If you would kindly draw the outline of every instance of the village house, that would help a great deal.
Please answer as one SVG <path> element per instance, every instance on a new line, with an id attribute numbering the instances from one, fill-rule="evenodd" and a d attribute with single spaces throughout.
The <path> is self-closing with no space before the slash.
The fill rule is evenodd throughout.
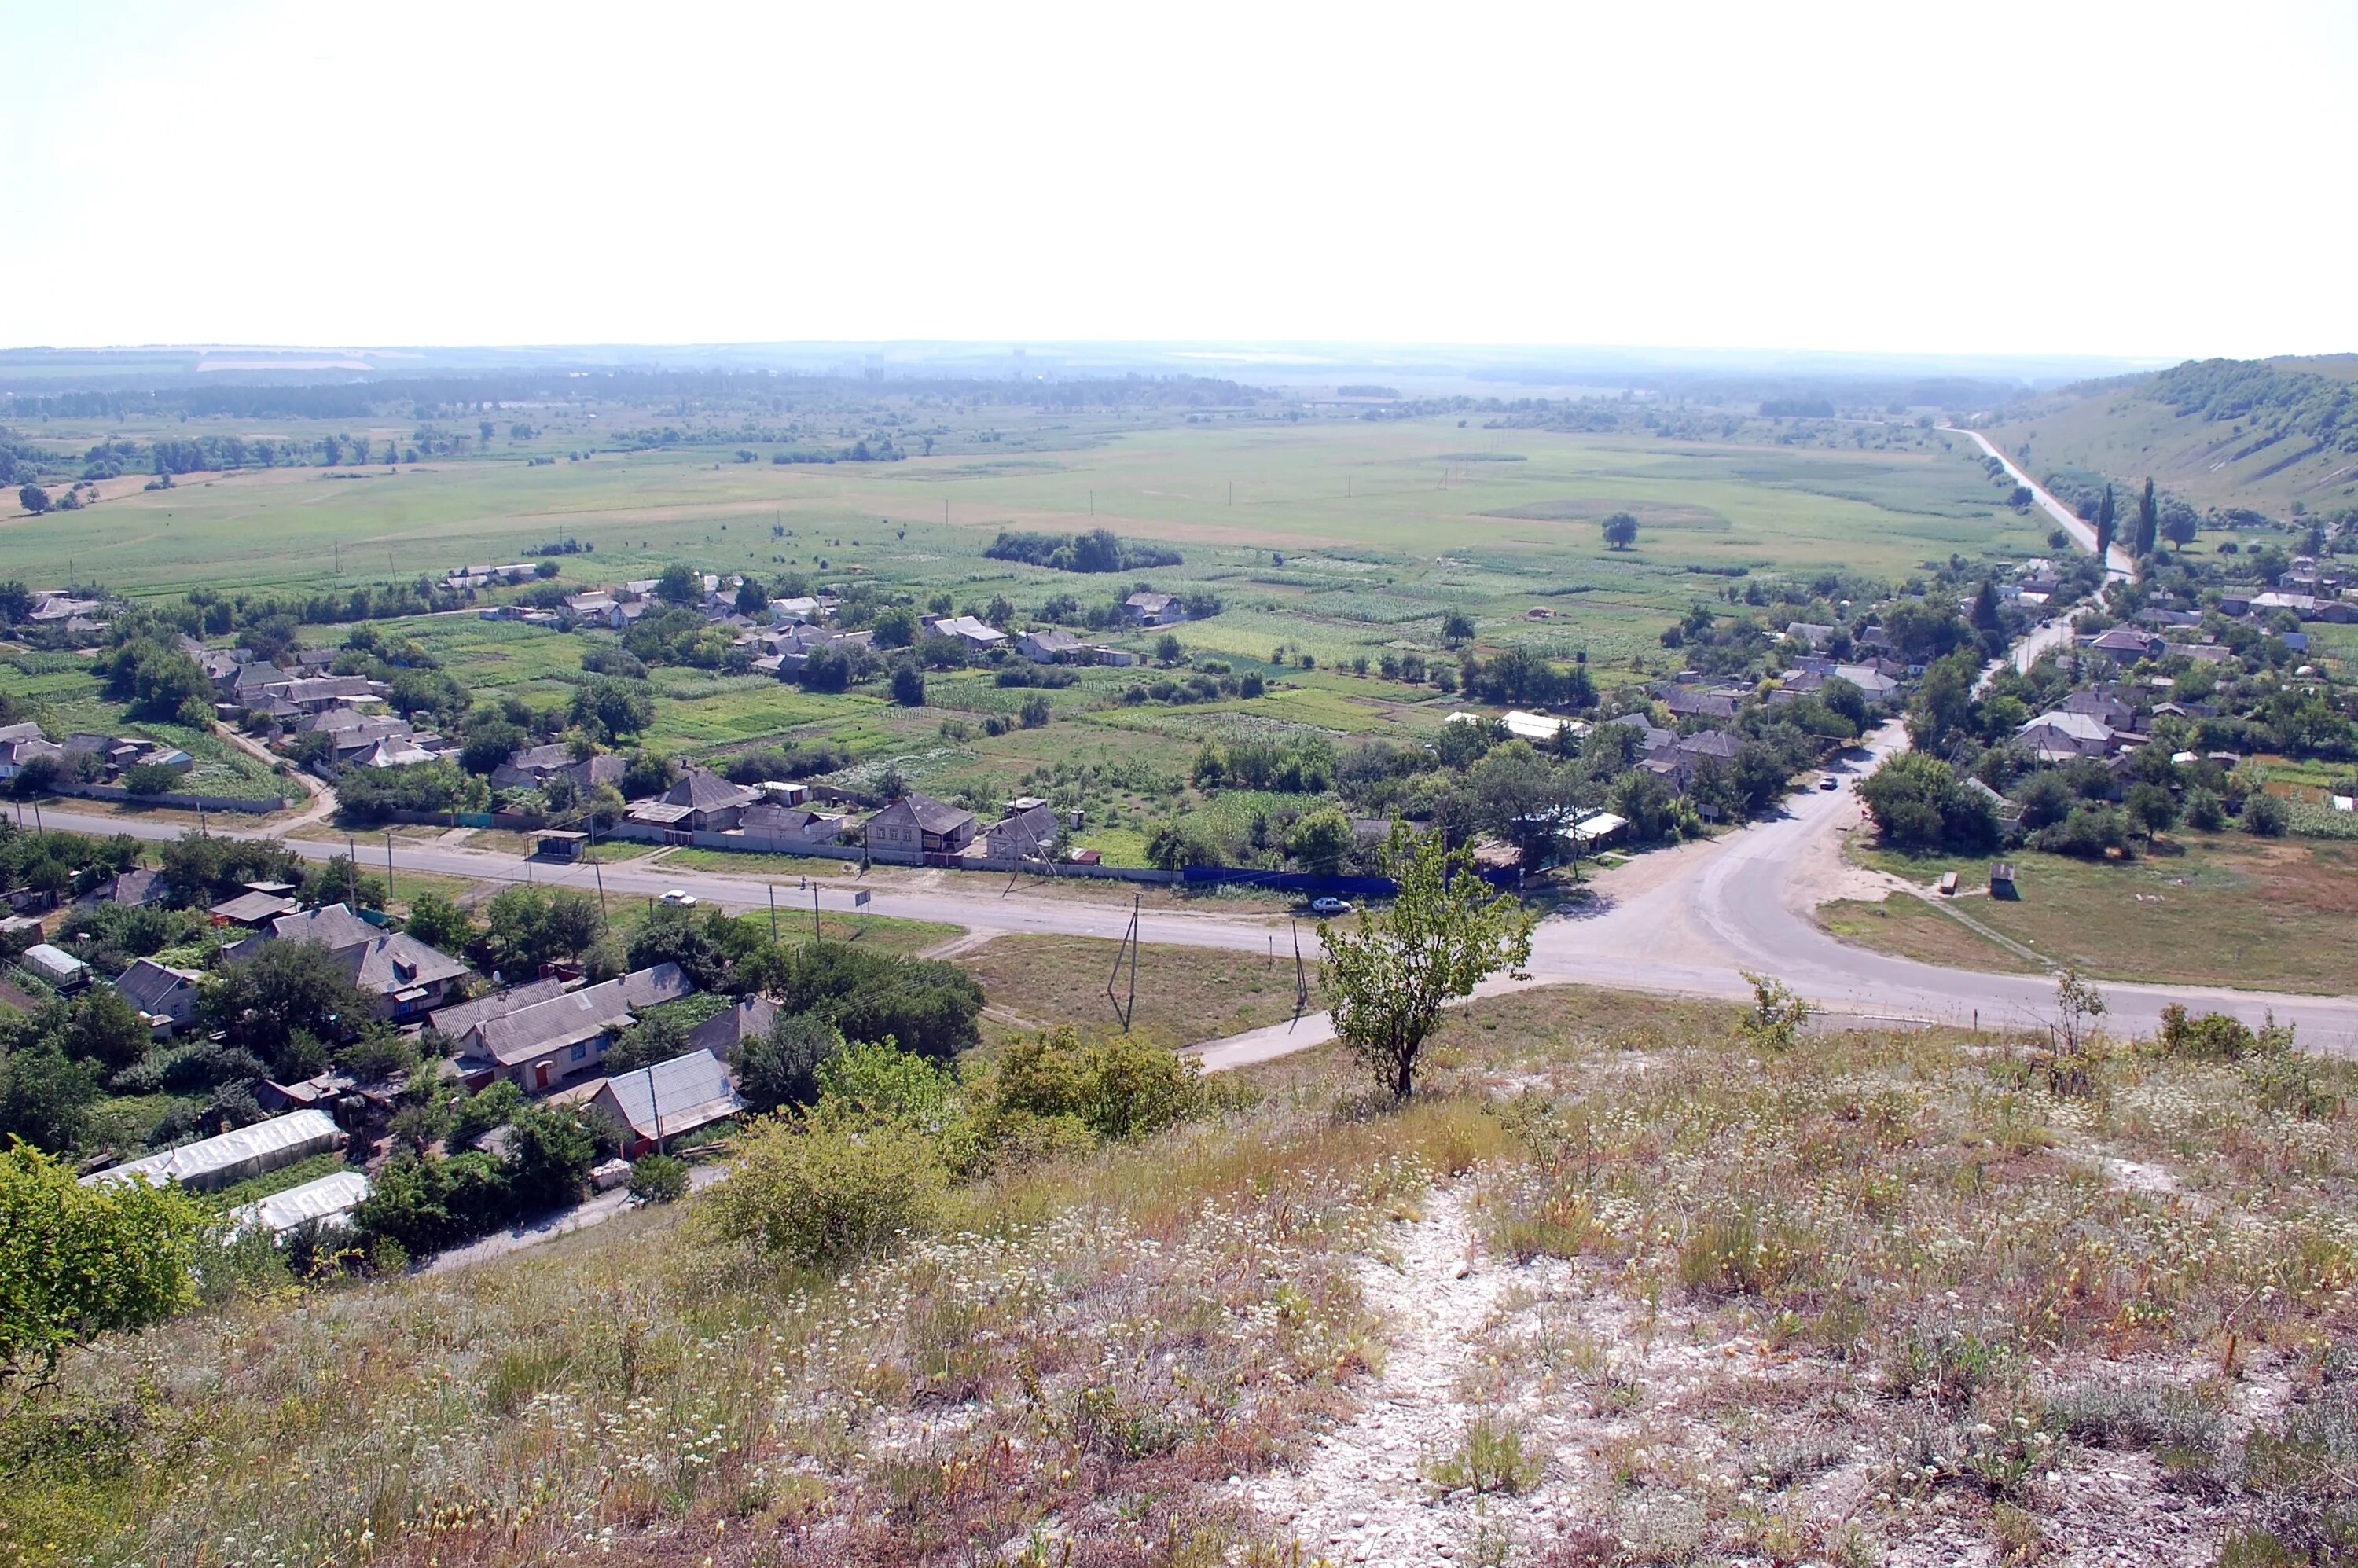
<path id="1" fill-rule="evenodd" d="M 578 982 L 554 975 L 507 987 L 471 1000 L 449 1004 L 430 1012 L 428 1025 L 452 1041 L 463 1037 L 477 1024 L 560 996 L 574 989 Z"/>
<path id="2" fill-rule="evenodd" d="M 1025 796 L 1011 803 L 1005 816 L 983 829 L 984 854 L 987 859 L 999 861 L 1046 860 L 1054 859 L 1053 849 L 1060 830 L 1056 814 L 1044 801 Z"/>
<path id="3" fill-rule="evenodd" d="M 2127 661 L 2161 656 L 2167 645 L 2165 638 L 2121 625 L 2080 640 L 2082 646 Z"/>
<path id="4" fill-rule="evenodd" d="M 460 1075 L 471 1083 L 484 1083 L 503 1076 L 529 1093 L 543 1092 L 595 1072 L 612 1035 L 631 1024 L 640 1011 L 694 993 L 695 988 L 676 964 L 667 963 L 474 1022 L 459 1039 L 456 1059 Z"/>
<path id="5" fill-rule="evenodd" d="M 2112 729 L 2101 719 L 2088 714 L 2059 709 L 2043 713 L 2025 722 L 2017 731 L 2021 740 L 2030 746 L 2042 762 L 2068 762 L 2082 757 L 2103 757 L 2115 750 Z"/>
<path id="6" fill-rule="evenodd" d="M 1672 715 L 1682 718 L 1734 719 L 1740 702 L 1738 694 L 1724 691 L 1706 691 L 1689 687 L 1681 686 L 1672 687 L 1663 697 L 1664 705 Z"/>
<path id="7" fill-rule="evenodd" d="M 1080 663 L 1085 654 L 1085 645 L 1076 634 L 1059 628 L 1044 627 L 1026 631 L 1018 642 L 1018 651 L 1025 657 L 1038 663 Z"/>
<path id="8" fill-rule="evenodd" d="M 176 1029 L 185 1027 L 196 1019 L 200 972 L 165 966 L 144 957 L 135 961 L 115 982 L 116 989 L 141 1012 L 157 1039 L 168 1038 Z"/>
<path id="9" fill-rule="evenodd" d="M 739 999 L 731 1007 L 705 1020 L 688 1033 L 686 1043 L 690 1051 L 706 1051 L 724 1062 L 732 1060 L 741 1044 L 768 1035 L 781 1011 L 773 1000 L 756 995 Z"/>
<path id="10" fill-rule="evenodd" d="M 953 639 L 962 644 L 969 654 L 983 653 L 1006 642 L 1005 634 L 972 615 L 938 616 L 928 614 L 921 618 L 921 624 L 927 634 Z"/>
<path id="11" fill-rule="evenodd" d="M 723 832 L 737 827 L 744 809 L 758 798 L 757 791 L 731 784 L 719 774 L 702 768 L 691 768 L 661 796 L 632 806 L 627 814 L 628 821 L 661 829 L 670 836 Z"/>
<path id="12" fill-rule="evenodd" d="M 921 864 L 927 856 L 960 854 L 975 837 L 978 822 L 972 813 L 914 791 L 868 818 L 864 838 L 871 859 Z"/>
<path id="13" fill-rule="evenodd" d="M 682 1136 L 743 1112 L 747 1108 L 725 1063 L 711 1051 L 698 1048 L 683 1055 L 567 1091 L 565 1098 L 575 1099 L 608 1115 L 630 1132 L 622 1152 L 633 1160 L 657 1150 L 665 1140 Z"/>
<path id="14" fill-rule="evenodd" d="M 767 845 L 783 845 L 791 849 L 836 843 L 852 821 L 847 815 L 823 813 L 773 799 L 762 799 L 745 808 L 733 833 Z"/>
<path id="15" fill-rule="evenodd" d="M 400 1022 L 420 1019 L 440 1006 L 453 987 L 471 972 L 465 963 L 404 934 L 384 932 L 340 903 L 308 911 L 282 914 L 269 920 L 267 928 L 225 949 L 225 957 L 234 960 L 253 956 L 266 942 L 306 941 L 321 943 L 356 987 L 372 996 L 379 1017 Z"/>
<path id="16" fill-rule="evenodd" d="M 1122 612 L 1130 624 L 1143 627 L 1154 627 L 1171 624 L 1184 620 L 1184 609 L 1176 596 L 1151 590 L 1139 590 L 1130 594 L 1122 602 Z"/>

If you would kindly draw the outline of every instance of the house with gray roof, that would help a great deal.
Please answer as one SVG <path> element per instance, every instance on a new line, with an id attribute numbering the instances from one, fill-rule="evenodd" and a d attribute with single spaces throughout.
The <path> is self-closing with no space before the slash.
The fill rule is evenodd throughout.
<path id="1" fill-rule="evenodd" d="M 661 796 L 632 806 L 626 819 L 672 833 L 722 832 L 737 827 L 744 809 L 759 798 L 759 791 L 734 784 L 710 770 L 691 768 Z"/>
<path id="2" fill-rule="evenodd" d="M 708 1050 L 698 1049 L 676 1058 L 602 1080 L 584 1099 L 628 1129 L 632 1135 L 622 1152 L 633 1159 L 656 1150 L 664 1140 L 686 1134 L 744 1111 L 747 1108 L 726 1065 Z"/>
<path id="3" fill-rule="evenodd" d="M 668 962 L 472 1023 L 460 1040 L 458 1057 L 460 1073 L 471 1078 L 508 1077 L 528 1092 L 542 1092 L 594 1074 L 612 1035 L 632 1023 L 637 1011 L 694 993 L 696 988 L 676 963 Z"/>
<path id="4" fill-rule="evenodd" d="M 955 855 L 963 851 L 975 837 L 978 822 L 973 813 L 914 791 L 870 817 L 866 825 L 866 843 L 871 859 L 921 864 L 927 855 Z"/>
<path id="5" fill-rule="evenodd" d="M 157 1037 L 168 1037 L 175 1029 L 189 1025 L 196 1018 L 200 975 L 198 971 L 164 966 L 150 958 L 137 958 L 115 982 L 116 989 L 144 1015 Z"/>

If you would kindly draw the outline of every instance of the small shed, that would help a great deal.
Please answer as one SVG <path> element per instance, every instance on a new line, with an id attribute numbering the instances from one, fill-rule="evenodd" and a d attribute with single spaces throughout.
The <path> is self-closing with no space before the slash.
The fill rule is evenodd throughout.
<path id="1" fill-rule="evenodd" d="M 1991 866 L 1989 876 L 1989 891 L 1994 897 L 2011 899 L 2018 897 L 2015 882 L 2015 869 L 2010 862 L 1999 861 Z"/>
<path id="2" fill-rule="evenodd" d="M 544 829 L 535 834 L 535 855 L 542 859 L 569 861 L 579 860 L 583 857 L 589 835 L 579 831 Z"/>
<path id="3" fill-rule="evenodd" d="M 1953 896 L 1957 892 L 1959 881 L 1957 872 L 1952 870 L 1942 873 L 1938 883 L 1939 892 L 1944 896 Z"/>

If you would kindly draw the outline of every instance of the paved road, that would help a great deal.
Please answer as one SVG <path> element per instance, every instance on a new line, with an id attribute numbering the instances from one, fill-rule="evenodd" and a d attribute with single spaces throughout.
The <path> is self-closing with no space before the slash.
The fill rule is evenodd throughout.
<path id="1" fill-rule="evenodd" d="M 1976 430 L 1958 429 L 1977 443 L 1988 457 L 1996 458 L 2013 479 L 2031 492 L 2035 503 L 2066 531 L 2082 550 L 2093 555 L 2096 546 L 2096 533 L 2093 527 L 2078 517 L 2019 469 L 2010 459 Z M 2125 547 L 2115 542 L 2109 554 L 2106 564 L 2108 578 L 2128 579 L 2134 575 L 2134 559 Z"/>
<path id="2" fill-rule="evenodd" d="M 1821 1008 L 1870 1017 L 2008 1026 L 2037 1022 L 2050 1011 L 2053 985 L 2048 977 L 1992 974 L 1930 966 L 1839 942 L 1816 925 L 1811 912 L 1838 876 L 1843 832 L 1861 821 L 1854 784 L 1905 740 L 1898 725 L 1887 726 L 1842 765 L 1843 789 L 1796 794 L 1778 817 L 1715 839 L 1646 855 L 1595 879 L 1595 909 L 1546 919 L 1536 933 L 1531 971 L 1543 979 L 1736 1000 L 1750 994 L 1744 969 L 1778 977 Z M 979 933 L 1047 933 L 1119 938 L 1130 915 L 1120 903 L 1035 894 L 992 897 L 981 878 L 942 891 L 874 889 L 867 913 L 960 925 Z M 2105 983 L 2115 1029 L 2147 1033 L 2170 1000 L 2229 1011 L 2255 1023 L 2270 1013 L 2299 1025 L 2304 1044 L 2341 1054 L 2358 1054 L 2358 999 Z M 653 896 L 677 886 L 731 911 L 767 908 L 773 883 L 758 877 L 622 863 L 602 868 L 610 898 Z M 395 869 L 495 881 L 594 885 L 589 868 L 540 866 L 513 855 L 427 843 L 395 846 Z M 1228 912 L 1162 912 L 1141 917 L 1142 941 L 1262 952 L 1278 923 Z M 184 830 L 178 825 L 44 809 L 45 821 L 60 828 L 168 840 Z M 1208 1062 L 1260 1060 L 1320 1039 L 1309 1020 L 1223 1046 Z M 851 877 L 821 887 L 823 911 L 851 910 Z M 790 880 L 780 884 L 780 912 L 807 910 L 809 894 Z M 289 848 L 320 860 L 342 850 L 335 841 L 288 839 Z"/>

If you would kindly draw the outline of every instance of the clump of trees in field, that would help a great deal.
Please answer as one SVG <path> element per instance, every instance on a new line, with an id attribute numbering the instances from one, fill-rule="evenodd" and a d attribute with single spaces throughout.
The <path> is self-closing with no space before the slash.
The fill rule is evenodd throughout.
<path id="1" fill-rule="evenodd" d="M 1052 569 L 1083 573 L 1109 573 L 1181 565 L 1182 555 L 1168 548 L 1124 541 L 1109 530 L 1099 528 L 1075 535 L 1003 530 L 983 552 L 987 558 L 1022 562 Z"/>

